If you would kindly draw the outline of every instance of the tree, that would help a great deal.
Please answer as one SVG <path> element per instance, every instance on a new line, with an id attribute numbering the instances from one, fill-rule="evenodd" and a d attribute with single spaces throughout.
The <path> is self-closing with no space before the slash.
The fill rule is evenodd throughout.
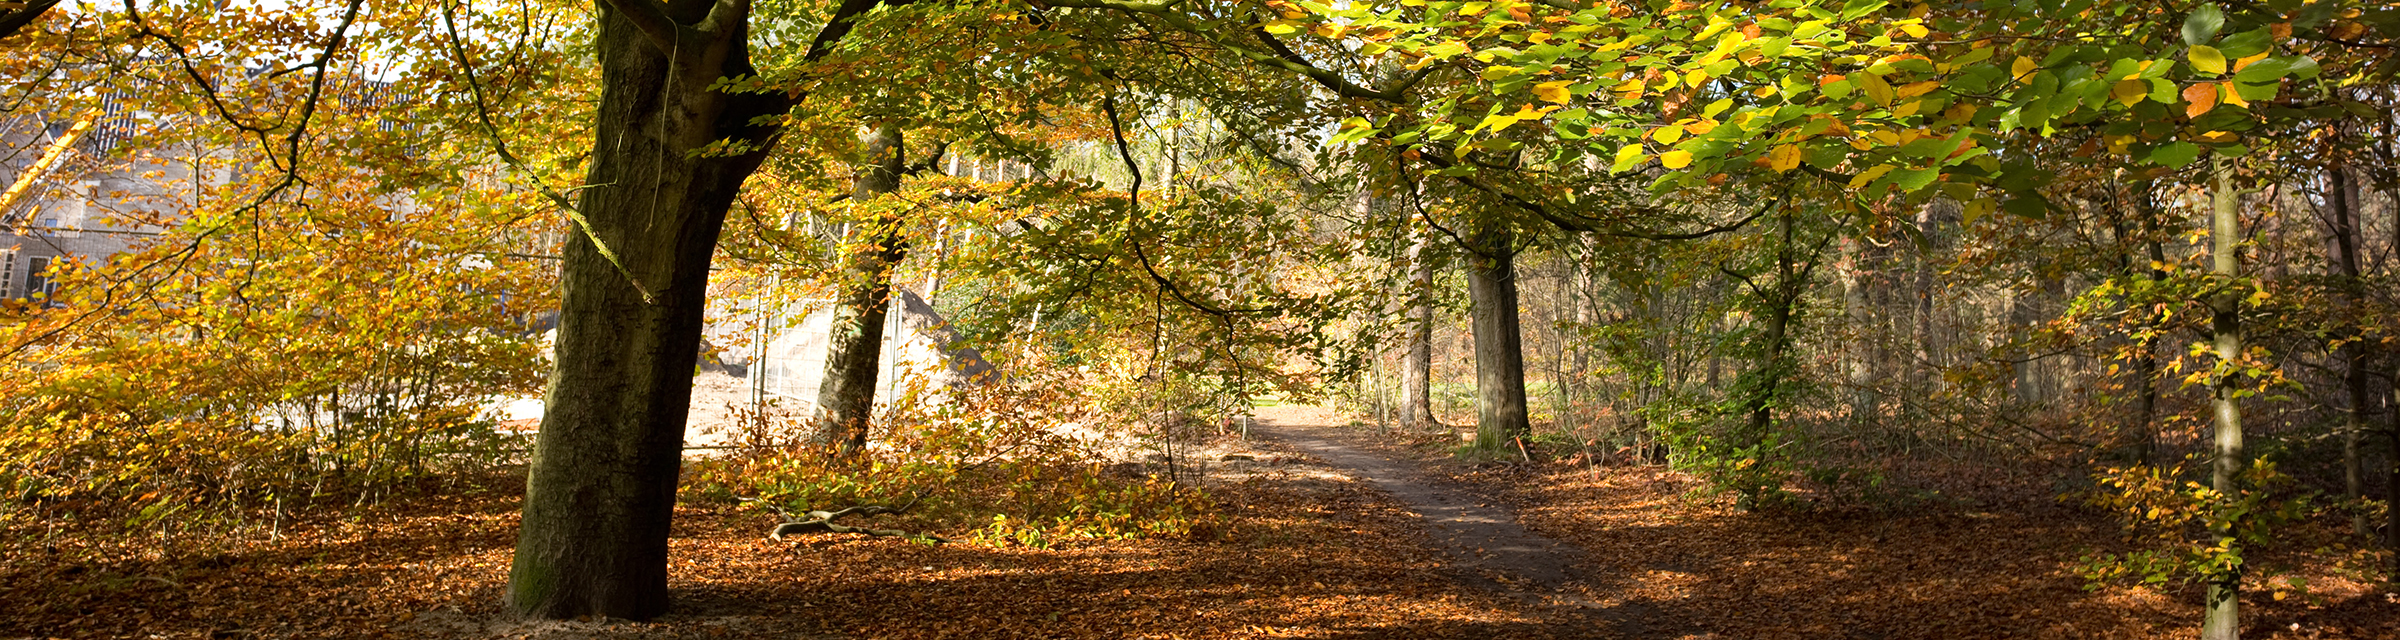
<path id="1" fill-rule="evenodd" d="M 865 447 L 869 432 L 892 289 L 891 271 L 908 251 L 901 233 L 902 217 L 886 214 L 865 221 L 857 231 L 859 247 L 845 257 L 818 401 L 825 421 L 817 436 L 818 444 L 838 450 L 853 450 Z M 905 168 L 903 134 L 899 124 L 886 123 L 875 128 L 874 138 L 867 150 L 867 164 L 859 170 L 850 199 L 856 204 L 873 206 L 877 197 L 898 191 Z"/>
<path id="2" fill-rule="evenodd" d="M 555 619 L 591 615 L 644 620 L 667 611 L 667 542 L 711 260 L 730 204 L 778 140 L 779 120 L 805 93 L 736 91 L 721 81 L 757 75 L 750 60 L 752 3 L 747 0 L 604 0 L 598 4 L 595 40 L 602 85 L 588 178 L 569 214 L 575 222 L 562 259 L 562 301 L 554 371 L 529 476 L 521 529 L 510 577 L 508 608 L 521 615 Z M 809 43 L 808 59 L 825 56 L 879 0 L 844 0 Z"/>
<path id="3" fill-rule="evenodd" d="M 2233 282 L 2241 277 L 2240 249 L 2243 237 L 2239 212 L 2240 195 L 2234 188 L 2234 166 L 2223 157 L 2214 158 L 2213 185 L 2210 194 L 2211 275 L 2227 281 L 2207 302 L 2212 314 L 2212 344 L 2218 363 L 2210 384 L 2213 423 L 2211 485 L 2223 497 L 2241 494 L 2241 474 L 2247 465 L 2239 397 L 2244 394 L 2240 365 L 2245 358 L 2241 318 L 2243 294 Z M 2202 633 L 2203 640 L 2234 640 L 2239 637 L 2239 598 L 2242 569 L 2236 536 L 2229 529 L 2237 525 L 2230 515 L 2214 518 L 2217 542 L 2232 560 L 2207 578 L 2206 611 Z"/>
<path id="4" fill-rule="evenodd" d="M 60 0 L 28 0 L 0 7 L 0 40 L 14 35 L 56 6 Z"/>

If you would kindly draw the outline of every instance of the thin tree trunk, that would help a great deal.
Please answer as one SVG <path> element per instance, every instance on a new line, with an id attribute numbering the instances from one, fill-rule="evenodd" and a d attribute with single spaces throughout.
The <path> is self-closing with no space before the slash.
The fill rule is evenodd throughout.
<path id="1" fill-rule="evenodd" d="M 1527 407 L 1518 303 L 1519 299 L 1514 263 L 1513 238 L 1505 223 L 1493 222 L 1478 234 L 1479 253 L 1470 274 L 1470 292 L 1479 401 L 1478 405 L 1479 421 L 1475 445 L 1482 450 L 1499 450 L 1513 439 L 1530 434 Z"/>
<path id="2" fill-rule="evenodd" d="M 2400 551 L 2400 366 L 2396 366 L 2389 372 L 2392 385 L 2391 393 L 2387 406 L 2387 434 L 2388 438 L 2386 502 L 2387 506 L 2386 541 L 2387 549 Z M 2393 553 L 2393 563 L 2387 581 L 2400 582 L 2400 553 Z"/>
<path id="3" fill-rule="evenodd" d="M 2214 447 L 2211 474 L 2211 487 L 2229 498 L 2240 494 L 2239 475 L 2246 463 L 2241 408 L 2236 394 L 2242 382 L 2230 374 L 2217 377 L 2212 384 Z M 2211 225 L 2212 274 L 2228 282 L 2240 276 L 2239 244 L 2242 240 L 2232 164 L 2222 157 L 2214 158 Z M 2208 580 L 2202 640 L 2237 640 L 2239 636 L 2239 595 L 2243 569 L 2238 563 Z M 2221 363 L 2239 360 L 2244 347 L 2239 311 L 2243 295 L 2228 284 L 2226 291 L 2210 297 L 2214 353 Z M 2239 544 L 2229 529 L 2221 523 L 2213 533 L 2218 544 L 2232 550 Z"/>
<path id="4" fill-rule="evenodd" d="M 906 256 L 906 244 L 900 233 L 904 220 L 895 215 L 881 215 L 857 231 L 861 245 L 846 256 L 841 291 L 830 327 L 824 375 L 821 379 L 818 402 L 822 421 L 814 439 L 816 443 L 852 452 L 866 445 L 882 361 L 884 331 L 890 306 L 892 270 Z M 869 207 L 878 196 L 898 191 L 904 160 L 903 136 L 898 124 L 881 124 L 866 154 L 871 164 L 856 176 L 851 200 L 854 206 Z"/>
<path id="5" fill-rule="evenodd" d="M 2140 386 L 2136 396 L 2134 414 L 2126 428 L 2132 435 L 2132 451 L 2130 457 L 2135 464 L 2148 465 L 2153 463 L 2157 443 L 2155 421 L 2158 396 L 2157 387 L 2158 367 L 2155 338 L 2134 335 L 2133 381 Z M 2135 183 L 2129 194 L 2134 201 L 2133 213 L 2141 217 L 2138 223 L 2143 231 L 2138 241 L 2147 249 L 2146 257 L 2128 250 L 2120 254 L 2120 269 L 2127 277 L 2143 272 L 2141 263 L 2151 263 L 2146 273 L 2154 281 L 2163 280 L 2167 275 L 2156 266 L 2164 263 L 2163 247 L 2157 240 L 2157 211 L 2149 204 L 2154 183 L 2145 180 Z M 2130 227 L 2120 211 L 2110 222 L 2120 244 L 2133 240 Z"/>
<path id="6" fill-rule="evenodd" d="M 563 298 L 557 337 L 557 356 L 530 470 L 507 599 L 511 612 L 537 618 L 609 617 L 645 620 L 667 611 L 667 541 L 712 255 L 727 209 L 773 140 L 773 127 L 752 124 L 754 119 L 788 110 L 790 99 L 780 94 L 728 94 L 710 89 L 718 78 L 753 74 L 746 55 L 746 4 L 723 8 L 741 14 L 708 30 L 663 21 L 699 22 L 710 6 L 678 4 L 665 14 L 629 14 L 601 1 L 596 46 L 604 80 L 591 165 L 576 213 L 588 227 L 569 235 L 562 261 Z M 757 144 L 757 150 L 740 156 L 707 156 L 690 151 L 728 137 Z M 704 36 L 669 49 L 649 34 L 674 32 Z"/>
<path id="7" fill-rule="evenodd" d="M 1875 425 L 1879 416 L 1880 399 L 1874 386 L 1877 377 L 1875 356 L 1870 328 L 1875 315 L 1865 288 L 1867 277 L 1862 263 L 1867 259 L 1860 240 L 1855 237 L 1844 237 L 1840 243 L 1845 265 L 1841 273 L 1843 288 L 1845 313 L 1853 333 L 1847 354 L 1850 389 L 1850 419 L 1861 428 Z"/>
<path id="8" fill-rule="evenodd" d="M 1401 423 L 1409 430 L 1430 430 L 1439 426 L 1431 408 L 1430 387 L 1430 372 L 1433 353 L 1432 331 L 1433 327 L 1432 282 L 1434 270 L 1429 251 L 1431 244 L 1430 234 L 1420 227 L 1413 230 L 1414 238 L 1407 254 L 1412 268 L 1408 295 L 1409 303 L 1406 347 L 1402 369 Z"/>
<path id="9" fill-rule="evenodd" d="M 2337 351 L 2344 364 L 2344 382 L 2349 404 L 2343 435 L 2342 467 L 2345 481 L 2345 497 L 2354 505 L 2364 497 L 2364 474 L 2361 449 L 2372 399 L 2368 387 L 2367 346 L 2354 329 L 2345 329 L 2342 334 L 2348 338 Z M 2358 189 L 2345 168 L 2337 165 L 2328 169 L 2328 200 L 2327 242 L 2332 264 L 2345 291 L 2342 299 L 2352 309 L 2360 309 L 2357 288 L 2363 285 L 2356 224 Z M 2372 537 L 2372 529 L 2365 511 L 2354 511 L 2352 518 L 2354 533 L 2363 539 Z M 2355 313 L 2344 313 L 2339 316 L 2355 318 Z"/>

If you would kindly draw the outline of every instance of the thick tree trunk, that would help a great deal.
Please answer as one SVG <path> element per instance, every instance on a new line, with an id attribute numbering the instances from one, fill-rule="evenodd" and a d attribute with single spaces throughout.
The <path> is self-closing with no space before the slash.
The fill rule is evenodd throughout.
<path id="1" fill-rule="evenodd" d="M 570 234 L 562 263 L 563 296 L 554 369 L 528 478 L 522 523 L 507 596 L 510 611 L 534 618 L 570 618 L 588 615 L 643 620 L 667 610 L 667 541 L 711 258 L 727 210 L 744 180 L 762 160 L 773 129 L 750 124 L 755 117 L 783 112 L 790 103 L 781 95 L 723 94 L 708 89 L 719 78 L 750 73 L 740 19 L 714 33 L 688 28 L 684 33 L 710 36 L 683 44 L 673 59 L 624 14 L 605 1 L 598 6 L 597 54 L 604 80 L 591 166 L 577 211 L 589 228 Z M 728 137 L 758 143 L 761 149 L 740 157 L 698 157 L 690 151 Z M 668 10 L 671 19 L 700 23 L 694 7 L 679 4 Z"/>
<path id="2" fill-rule="evenodd" d="M 1530 434 L 1527 406 L 1518 304 L 1519 300 L 1511 233 L 1502 223 L 1495 223 L 1478 234 L 1479 254 L 1469 276 L 1478 392 L 1478 427 L 1475 445 L 1483 450 L 1499 450 L 1513 439 Z"/>
<path id="3" fill-rule="evenodd" d="M 1408 430 L 1431 430 L 1439 425 L 1431 409 L 1430 386 L 1430 371 L 1433 353 L 1432 329 L 1433 325 L 1432 288 L 1433 266 L 1429 253 L 1430 235 L 1420 228 L 1414 231 L 1414 239 L 1408 253 L 1412 271 L 1409 283 L 1406 344 L 1402 365 L 1400 423 Z"/>
<path id="4" fill-rule="evenodd" d="M 846 256 L 839 301 L 834 313 L 818 400 L 821 423 L 815 441 L 847 452 L 864 447 L 867 441 L 880 369 L 885 325 L 890 307 L 892 270 L 907 252 L 900 230 L 903 219 L 883 215 L 854 231 L 861 245 Z M 882 124 L 868 150 L 869 165 L 854 179 L 853 206 L 869 207 L 878 196 L 898 191 L 904 160 L 903 136 L 897 124 Z"/>
<path id="5" fill-rule="evenodd" d="M 2211 487 L 2227 497 L 2240 494 L 2239 475 L 2246 463 L 2241 409 L 2236 395 L 2242 382 L 2233 375 L 2223 375 L 2212 383 L 2214 446 L 2211 474 Z M 2241 241 L 2237 194 L 2233 189 L 2233 168 L 2225 158 L 2215 158 L 2211 222 L 2212 274 L 2227 281 L 2240 277 L 2239 245 Z M 2239 564 L 2208 579 L 2202 640 L 2237 640 L 2239 636 L 2239 592 L 2243 568 Z M 2229 287 L 2225 292 L 2211 296 L 2208 302 L 2212 312 L 2212 343 L 2219 362 L 2238 361 L 2244 348 L 2239 312 L 2243 294 Z M 2239 543 L 2221 524 L 2214 534 L 2219 544 L 2231 548 Z"/>

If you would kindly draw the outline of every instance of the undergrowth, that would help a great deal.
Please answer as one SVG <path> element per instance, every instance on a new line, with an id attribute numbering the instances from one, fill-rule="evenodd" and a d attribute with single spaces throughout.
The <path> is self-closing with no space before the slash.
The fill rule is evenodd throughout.
<path id="1" fill-rule="evenodd" d="M 1042 405 L 1003 389 L 961 392 L 936 403 L 905 406 L 884 416 L 874 445 L 859 451 L 838 452 L 810 443 L 810 422 L 780 411 L 749 412 L 731 434 L 739 445 L 723 456 L 687 463 L 686 499 L 730 503 L 778 516 L 869 505 L 905 510 L 889 517 L 897 527 L 916 533 L 946 533 L 985 543 L 1046 547 L 1062 541 L 1208 537 L 1220 529 L 1212 499 L 1201 489 L 1123 466 L 1112 466 L 1086 444 L 1048 430 L 1062 412 L 1031 409 Z"/>

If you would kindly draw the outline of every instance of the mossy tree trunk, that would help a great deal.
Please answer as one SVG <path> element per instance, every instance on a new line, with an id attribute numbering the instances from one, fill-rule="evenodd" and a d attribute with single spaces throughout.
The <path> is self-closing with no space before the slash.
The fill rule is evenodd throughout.
<path id="1" fill-rule="evenodd" d="M 831 326 L 825 366 L 818 397 L 821 425 L 816 435 L 817 442 L 847 452 L 865 447 L 881 370 L 884 333 L 890 307 L 892 271 L 906 255 L 907 247 L 901 232 L 904 220 L 896 215 L 880 215 L 853 231 L 853 250 L 844 257 L 840 293 Z M 897 123 L 879 126 L 866 154 L 869 162 L 855 178 L 851 199 L 855 206 L 871 207 L 879 196 L 898 191 L 904 167 L 903 134 Z"/>
<path id="2" fill-rule="evenodd" d="M 2244 349 L 2239 311 L 2243 295 L 2232 283 L 2240 277 L 2239 247 L 2242 237 L 2231 163 L 2223 157 L 2214 158 L 2211 223 L 2212 275 L 2221 280 L 2223 290 L 2207 299 L 2212 312 L 2212 345 L 2220 363 L 2238 362 Z M 2212 379 L 2213 446 L 2210 485 L 2229 502 L 2241 493 L 2238 476 L 2247 464 L 2239 394 L 2241 379 L 2229 369 Z M 2243 568 L 2238 562 L 2220 573 L 2207 577 L 2206 602 L 2202 640 L 2237 640 L 2239 636 L 2239 594 Z M 2220 517 L 2213 532 L 2218 544 L 2238 553 L 2239 549 L 2227 517 Z"/>
<path id="3" fill-rule="evenodd" d="M 1439 425 L 1431 409 L 1430 384 L 1433 321 L 1432 290 L 1433 266 L 1430 253 L 1430 235 L 1422 228 L 1413 231 L 1414 238 L 1408 254 L 1411 270 L 1407 293 L 1408 307 L 1406 325 L 1404 332 L 1406 344 L 1402 365 L 1402 393 L 1399 422 L 1409 430 L 1427 430 Z"/>
<path id="4" fill-rule="evenodd" d="M 1512 233 L 1504 222 L 1490 222 L 1477 233 L 1469 284 L 1478 391 L 1478 427 L 1474 446 L 1486 450 L 1497 450 L 1530 433 L 1525 386 L 1518 289 Z"/>
<path id="5" fill-rule="evenodd" d="M 712 89 L 719 79 L 755 74 L 747 55 L 748 0 L 598 0 L 595 48 L 603 83 L 588 174 L 573 213 L 575 230 L 564 247 L 556 362 L 529 471 L 520 532 L 506 597 L 508 610 L 519 616 L 554 619 L 590 616 L 646 620 L 667 611 L 667 545 L 711 261 L 727 209 L 773 145 L 776 129 L 770 122 L 801 98 L 779 93 L 725 93 Z M 810 46 L 811 60 L 828 51 L 877 0 L 846 0 Z M 733 140 L 732 153 L 695 153 L 711 143 Z"/>

